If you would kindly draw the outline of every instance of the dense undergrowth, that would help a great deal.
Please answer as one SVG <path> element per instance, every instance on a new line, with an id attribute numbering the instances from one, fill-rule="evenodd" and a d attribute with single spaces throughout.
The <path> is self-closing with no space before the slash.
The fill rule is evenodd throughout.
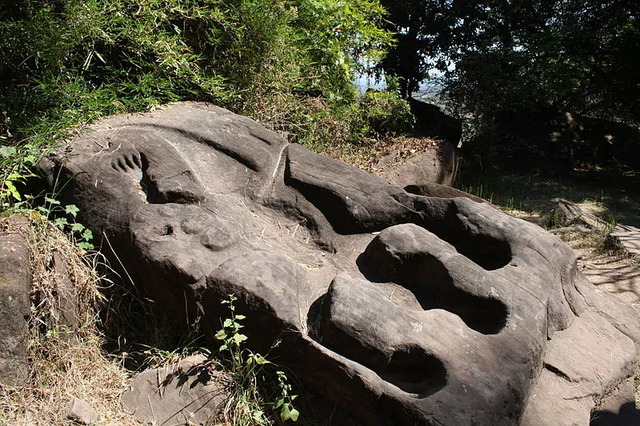
<path id="1" fill-rule="evenodd" d="M 118 113 L 148 110 L 172 101 L 195 100 L 212 102 L 238 113 L 252 117 L 268 127 L 287 134 L 291 140 L 313 147 L 346 144 L 363 146 L 370 140 L 410 130 L 412 119 L 407 105 L 394 91 L 369 93 L 360 97 L 353 83 L 356 73 L 366 71 L 364 64 L 373 63 L 380 58 L 391 41 L 391 34 L 381 29 L 384 11 L 377 0 L 296 0 L 63 0 L 37 1 L 20 0 L 5 5 L 0 12 L 0 140 L 4 146 L 0 156 L 4 181 L 15 182 L 42 155 L 54 147 L 56 141 L 70 137 L 74 130 L 103 116 Z"/>

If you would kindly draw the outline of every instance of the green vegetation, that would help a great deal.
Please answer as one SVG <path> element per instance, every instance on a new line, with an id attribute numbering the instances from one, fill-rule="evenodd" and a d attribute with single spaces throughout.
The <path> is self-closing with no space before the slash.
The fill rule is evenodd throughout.
<path id="1" fill-rule="evenodd" d="M 450 101 L 462 112 L 472 112 L 476 118 L 489 120 L 494 113 L 507 110 L 529 110 L 544 107 L 580 114 L 638 124 L 640 120 L 640 61 L 635 53 L 640 47 L 639 8 L 635 2 L 604 2 L 589 0 L 540 0 L 521 2 L 453 0 L 444 2 L 437 0 L 381 0 L 390 13 L 388 29 L 397 33 L 396 44 L 381 66 L 387 74 L 403 77 L 403 94 L 408 96 L 415 92 L 429 70 L 435 68 L 447 74 L 446 87 Z"/>
<path id="2" fill-rule="evenodd" d="M 392 35 L 381 28 L 384 11 L 377 0 L 87 0 L 67 0 L 37 1 L 19 0 L 0 10 L 0 140 L 5 146 L 1 153 L 4 200 L 16 197 L 12 186 L 39 157 L 76 128 L 109 114 L 151 109 L 167 102 L 182 100 L 209 101 L 256 119 L 266 126 L 287 133 L 293 141 L 312 144 L 323 138 L 331 138 L 331 144 L 344 143 L 354 125 L 362 129 L 358 135 L 368 134 L 367 123 L 351 123 L 366 118 L 368 102 L 360 102 L 353 82 L 356 71 L 364 71 L 364 64 L 379 60 L 390 43 Z M 345 139 L 335 139 L 335 134 L 319 131 L 328 122 L 349 130 L 341 133 Z M 372 125 L 377 132 L 381 122 Z"/>
<path id="3" fill-rule="evenodd" d="M 230 373 L 233 383 L 225 412 L 225 418 L 235 425 L 265 425 L 271 423 L 266 411 L 271 409 L 279 411 L 279 417 L 282 422 L 297 421 L 300 413 L 293 405 L 293 400 L 298 396 L 291 394 L 292 386 L 288 382 L 286 374 L 263 356 L 241 347 L 248 337 L 240 331 L 244 327 L 241 322 L 247 317 L 235 313 L 234 303 L 238 298 L 234 295 L 230 295 L 222 303 L 228 305 L 230 312 L 229 318 L 225 319 L 221 328 L 214 337 L 222 342 L 219 350 L 222 356 L 223 367 Z M 269 387 L 277 389 L 271 389 L 271 395 L 262 395 Z"/>
<path id="4" fill-rule="evenodd" d="M 503 171 L 569 172 L 574 168 L 638 170 L 640 143 L 640 61 L 635 52 L 640 49 L 640 9 L 636 3 L 628 1 L 604 2 L 589 0 L 480 1 L 460 0 L 380 0 L 390 13 L 386 28 L 396 34 L 395 43 L 378 67 L 380 72 L 400 78 L 402 96 L 409 97 L 418 91 L 421 83 L 437 70 L 439 74 L 440 99 L 464 122 L 464 167 L 472 166 L 484 172 L 494 167 Z"/>

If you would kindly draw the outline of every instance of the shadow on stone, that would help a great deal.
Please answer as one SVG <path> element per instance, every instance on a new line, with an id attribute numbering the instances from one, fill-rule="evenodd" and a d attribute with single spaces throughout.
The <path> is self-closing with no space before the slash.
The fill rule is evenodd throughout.
<path id="1" fill-rule="evenodd" d="M 403 286 L 414 294 L 419 304 L 424 310 L 435 309 L 444 309 L 457 315 L 471 328 L 483 334 L 496 334 L 504 328 L 508 314 L 507 308 L 501 301 L 473 295 L 457 287 L 449 272 L 443 263 L 431 254 L 422 252 L 403 253 L 391 252 L 388 247 L 380 238 L 376 238 L 370 243 L 365 252 L 358 257 L 357 263 L 364 276 L 372 282 L 393 282 Z"/>
<path id="2" fill-rule="evenodd" d="M 422 349 L 418 347 L 408 347 L 396 351 L 386 365 L 373 367 L 380 377 L 386 381 L 393 384 L 405 392 L 417 398 L 425 398 L 430 395 L 445 387 L 447 382 L 446 374 L 446 370 L 443 363 L 439 359 L 432 355 L 428 354 Z"/>
<path id="3" fill-rule="evenodd" d="M 590 426 L 634 426 L 640 424 L 640 411 L 636 409 L 635 405 L 632 401 L 621 406 L 620 411 L 616 413 L 609 411 L 594 411 L 591 416 Z"/>

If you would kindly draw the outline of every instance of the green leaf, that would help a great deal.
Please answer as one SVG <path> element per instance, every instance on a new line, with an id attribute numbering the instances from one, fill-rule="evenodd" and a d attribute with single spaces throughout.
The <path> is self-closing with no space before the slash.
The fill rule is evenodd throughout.
<path id="1" fill-rule="evenodd" d="M 61 218 L 56 218 L 54 221 L 54 225 L 58 227 L 58 228 L 62 230 L 68 223 L 67 219 L 63 217 Z"/>
<path id="2" fill-rule="evenodd" d="M 263 355 L 258 354 L 256 354 L 255 357 L 255 362 L 260 365 L 268 364 L 271 363 L 262 356 Z"/>
<path id="3" fill-rule="evenodd" d="M 6 158 L 16 154 L 17 150 L 15 147 L 7 146 L 3 146 L 1 147 L 0 148 L 0 156 L 4 157 Z"/>
<path id="4" fill-rule="evenodd" d="M 228 318 L 224 321 L 223 326 L 224 328 L 228 328 L 232 326 L 233 324 L 233 320 L 229 318 Z"/>
<path id="5" fill-rule="evenodd" d="M 236 320 L 242 320 L 246 319 L 246 316 L 242 315 L 238 314 L 240 315 L 236 315 Z"/>
<path id="6" fill-rule="evenodd" d="M 283 422 L 285 422 L 291 419 L 291 411 L 288 404 L 284 404 L 281 411 L 281 418 Z"/>
<path id="7" fill-rule="evenodd" d="M 106 62 L 99 52 L 95 51 L 94 52 L 96 56 L 97 56 L 99 60 L 105 64 L 106 64 Z"/>
<path id="8" fill-rule="evenodd" d="M 237 333 L 239 334 L 234 334 L 232 338 L 236 343 L 237 344 L 239 344 L 244 341 L 247 340 L 247 336 Z"/>
<path id="9" fill-rule="evenodd" d="M 79 223 L 74 223 L 72 226 L 72 231 L 77 232 L 81 232 L 85 229 L 84 225 L 83 225 Z"/>
<path id="10" fill-rule="evenodd" d="M 85 229 L 82 235 L 83 239 L 87 241 L 91 240 L 93 237 L 92 231 L 88 229 Z"/>
<path id="11" fill-rule="evenodd" d="M 29 165 L 35 165 L 35 164 L 37 161 L 38 160 L 36 156 L 31 155 L 27 155 L 29 156 L 24 157 L 24 162 Z"/>
<path id="12" fill-rule="evenodd" d="M 284 398 L 278 398 L 275 403 L 274 405 L 274 409 L 276 409 L 283 405 L 284 403 Z"/>
<path id="13" fill-rule="evenodd" d="M 292 408 L 289 414 L 290 420 L 294 421 L 294 422 L 298 420 L 300 414 L 298 410 L 294 408 Z"/>
<path id="14" fill-rule="evenodd" d="M 65 206 L 65 212 L 68 214 L 70 214 L 75 218 L 78 212 L 79 212 L 79 208 L 76 206 L 72 204 Z"/>
<path id="15" fill-rule="evenodd" d="M 227 338 L 227 334 L 225 330 L 220 330 L 215 334 L 215 338 L 219 340 L 224 340 Z"/>
<path id="16" fill-rule="evenodd" d="M 11 181 L 7 180 L 6 182 L 5 180 L 5 185 L 10 194 L 14 197 L 13 198 L 20 202 L 21 198 L 21 197 L 19 192 L 15 186 Z"/>
<path id="17" fill-rule="evenodd" d="M 45 201 L 50 204 L 55 205 L 60 205 L 60 201 L 57 200 L 53 198 L 49 197 L 45 197 Z"/>
<path id="18" fill-rule="evenodd" d="M 81 242 L 77 244 L 78 247 L 85 250 L 90 250 L 94 249 L 94 248 L 93 244 L 86 242 Z"/>

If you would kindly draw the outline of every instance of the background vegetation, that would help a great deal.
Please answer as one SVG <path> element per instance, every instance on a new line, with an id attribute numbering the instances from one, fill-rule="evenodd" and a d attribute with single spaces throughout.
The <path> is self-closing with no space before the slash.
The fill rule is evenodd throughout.
<path id="1" fill-rule="evenodd" d="M 249 116 L 303 144 L 323 150 L 329 147 L 366 145 L 368 141 L 411 132 L 412 117 L 402 99 L 411 97 L 434 70 L 442 72 L 447 105 L 468 123 L 467 140 L 481 134 L 470 157 L 500 157 L 493 151 L 512 147 L 520 156 L 544 150 L 532 161 L 548 164 L 572 151 L 598 151 L 600 156 L 610 156 L 603 139 L 594 146 L 572 146 L 581 127 L 603 127 L 601 133 L 639 142 L 640 101 L 640 35 L 637 1 L 623 0 L 605 2 L 569 0 L 500 1 L 428 0 L 20 0 L 4 3 L 0 11 L 0 137 L 3 144 L 17 149 L 1 151 L 5 179 L 26 163 L 32 162 L 70 129 L 107 114 L 143 110 L 176 100 L 207 100 Z M 561 129 L 562 137 L 551 147 L 500 134 L 516 114 L 551 123 L 547 133 Z M 376 69 L 379 77 L 396 78 L 387 92 L 359 96 L 353 84 L 355 76 Z M 611 130 L 600 123 L 582 123 L 582 116 L 632 126 Z M 633 157 L 636 151 L 624 148 L 615 161 Z"/>
<path id="2" fill-rule="evenodd" d="M 584 166 L 640 169 L 640 162 L 629 159 L 640 157 L 640 56 L 635 53 L 640 50 L 640 3 L 632 0 L 599 1 L 591 0 L 542 0 L 524 1 L 480 0 L 381 0 L 391 15 L 385 27 L 396 34 L 390 53 L 379 65 L 379 71 L 402 78 L 402 95 L 407 97 L 419 91 L 419 83 L 436 70 L 441 73 L 446 105 L 467 122 L 467 160 L 472 159 L 477 164 L 494 163 L 499 170 L 515 166 L 522 171 L 540 168 L 565 171 Z"/>
<path id="3" fill-rule="evenodd" d="M 640 23 L 638 19 L 639 4 L 631 0 L 605 1 L 586 0 L 481 1 L 459 0 L 381 0 L 391 15 L 386 27 L 396 34 L 397 42 L 381 65 L 385 72 L 403 78 L 403 95 L 410 96 L 432 68 L 447 74 L 446 89 L 449 98 L 461 111 L 465 110 L 481 118 L 489 118 L 493 113 L 511 109 L 535 109 L 543 106 L 579 114 L 589 114 L 595 117 L 619 120 L 635 124 L 640 123 L 640 57 L 634 53 L 640 48 Z"/>
<path id="4" fill-rule="evenodd" d="M 364 63 L 375 63 L 391 43 L 391 33 L 381 28 L 385 12 L 377 0 L 54 0 L 45 1 L 19 0 L 4 3 L 0 11 L 0 135 L 3 145 L 16 148 L 3 151 L 5 178 L 39 156 L 58 139 L 65 137 L 70 129 L 109 114 L 149 109 L 171 101 L 184 100 L 209 101 L 257 119 L 266 126 L 288 133 L 293 141 L 311 144 L 330 138 L 366 139 L 375 135 L 380 124 L 378 109 L 403 103 L 394 95 L 381 99 L 371 96 L 361 103 L 353 83 L 355 73 L 364 71 Z M 370 114 L 363 109 L 370 107 L 377 111 Z"/>

